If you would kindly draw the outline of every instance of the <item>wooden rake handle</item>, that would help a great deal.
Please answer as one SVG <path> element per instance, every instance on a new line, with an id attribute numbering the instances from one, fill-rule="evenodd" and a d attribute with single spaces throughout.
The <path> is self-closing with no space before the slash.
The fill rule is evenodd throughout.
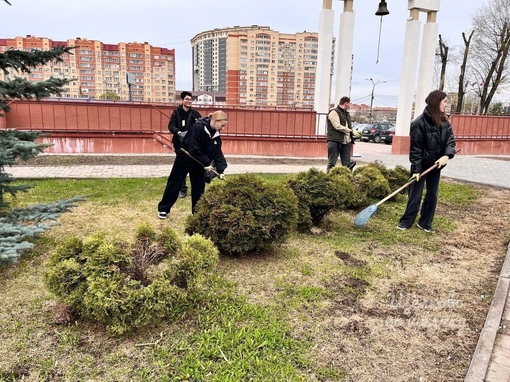
<path id="1" fill-rule="evenodd" d="M 194 157 L 186 150 L 182 148 L 179 150 L 181 151 L 196 162 L 201 165 L 205 170 L 205 166 L 198 160 Z M 211 172 L 212 172 L 219 177 L 220 177 L 220 175 L 216 170 L 212 169 Z"/>
<path id="2" fill-rule="evenodd" d="M 403 190 L 411 184 L 417 180 L 415 178 L 411 178 L 408 182 L 398 189 L 377 203 L 376 202 L 376 206 L 378 206 L 397 194 Z M 420 179 L 423 175 L 424 176 L 433 170 L 437 167 L 438 167 L 438 163 L 435 163 L 435 164 L 420 174 Z M 457 149 L 456 148 L 455 153 L 456 155 L 460 150 L 461 149 Z"/>
<path id="3" fill-rule="evenodd" d="M 411 178 L 409 181 L 398 189 L 393 192 L 377 203 L 376 204 L 377 207 L 400 192 L 406 188 L 411 184 L 416 181 L 416 178 Z M 435 164 L 420 174 L 420 179 L 423 175 L 424 176 L 439 166 L 436 162 Z"/>

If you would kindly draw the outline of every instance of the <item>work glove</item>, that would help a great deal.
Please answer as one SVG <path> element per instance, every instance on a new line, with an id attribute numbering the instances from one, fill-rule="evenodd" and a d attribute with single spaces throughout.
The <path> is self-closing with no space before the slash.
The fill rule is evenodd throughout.
<path id="1" fill-rule="evenodd" d="M 445 166 L 446 166 L 447 162 L 448 162 L 449 158 L 446 154 L 445 156 L 443 156 L 435 162 L 438 166 L 439 169 Z"/>
<path id="2" fill-rule="evenodd" d="M 420 179 L 420 174 L 418 173 L 414 173 L 416 174 L 413 174 L 409 180 L 410 181 L 412 181 L 414 178 L 417 183 Z"/>
<path id="3" fill-rule="evenodd" d="M 210 165 L 209 166 L 205 166 L 204 169 L 205 170 L 211 172 L 214 170 L 214 167 Z"/>
<path id="4" fill-rule="evenodd" d="M 224 174 L 220 174 L 219 178 L 221 179 L 219 180 L 225 180 L 225 175 Z"/>
<path id="5" fill-rule="evenodd" d="M 179 130 L 178 135 L 181 140 L 182 141 L 186 135 L 187 133 L 187 131 L 180 131 Z"/>

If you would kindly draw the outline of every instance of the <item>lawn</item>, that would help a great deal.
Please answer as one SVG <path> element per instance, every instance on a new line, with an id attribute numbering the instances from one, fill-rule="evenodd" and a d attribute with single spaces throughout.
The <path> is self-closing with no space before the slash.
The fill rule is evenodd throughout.
<path id="1" fill-rule="evenodd" d="M 184 235 L 184 222 L 190 211 L 190 198 L 179 199 L 169 218 L 163 222 L 157 219 L 155 210 L 167 179 L 130 179 L 32 180 L 33 189 L 12 202 L 19 206 L 85 195 L 88 200 L 60 218 L 60 225 L 47 232 L 37 243 L 35 249 L 16 264 L 0 271 L 1 304 L 0 309 L 0 380 L 7 381 L 388 381 L 450 381 L 463 380 L 487 313 L 510 237 L 510 191 L 442 181 L 435 223 L 436 234 L 429 234 L 415 228 L 402 232 L 394 228 L 405 206 L 405 197 L 382 204 L 363 230 L 352 223 L 357 211 L 341 211 L 330 215 L 323 226 L 309 234 L 296 233 L 282 246 L 266 253 L 235 258 L 221 257 L 216 274 L 209 282 L 202 297 L 184 314 L 165 324 L 143 328 L 124 338 L 111 336 L 99 325 L 81 320 L 59 324 L 60 305 L 45 287 L 42 280 L 49 253 L 62 238 L 72 235 L 84 238 L 100 230 L 130 240 L 138 223 L 146 221 L 155 226 L 171 225 L 178 233 Z M 270 176 L 271 181 L 281 180 L 280 176 Z"/>

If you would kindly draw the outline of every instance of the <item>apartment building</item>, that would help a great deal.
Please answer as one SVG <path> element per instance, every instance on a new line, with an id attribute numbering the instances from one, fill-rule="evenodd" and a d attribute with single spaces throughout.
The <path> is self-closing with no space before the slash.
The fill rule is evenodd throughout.
<path id="1" fill-rule="evenodd" d="M 45 66 L 33 68 L 31 74 L 10 73 L 6 75 L 0 71 L 0 80 L 4 80 L 10 77 L 20 76 L 35 82 L 49 79 L 51 76 L 59 78 L 71 78 L 76 80 L 71 82 L 62 96 L 70 98 L 105 99 L 116 99 L 149 102 L 173 102 L 175 98 L 175 53 L 174 49 L 155 47 L 146 42 L 142 43 L 133 42 L 129 43 L 108 44 L 98 41 L 83 39 L 79 37 L 65 41 L 54 41 L 48 38 L 27 35 L 26 37 L 20 37 L 0 39 L 0 51 L 11 49 L 28 51 L 33 50 L 48 50 L 56 46 L 75 46 L 73 54 L 63 56 L 63 62 L 52 62 Z M 130 85 L 127 80 L 129 73 Z"/>
<path id="2" fill-rule="evenodd" d="M 318 54 L 318 33 L 308 32 L 286 34 L 273 31 L 267 26 L 252 25 L 247 27 L 236 26 L 205 31 L 194 36 L 191 41 L 193 65 L 193 91 L 205 91 L 226 92 L 226 104 L 245 106 L 313 108 Z M 331 74 L 334 66 L 334 41 L 331 52 Z"/>

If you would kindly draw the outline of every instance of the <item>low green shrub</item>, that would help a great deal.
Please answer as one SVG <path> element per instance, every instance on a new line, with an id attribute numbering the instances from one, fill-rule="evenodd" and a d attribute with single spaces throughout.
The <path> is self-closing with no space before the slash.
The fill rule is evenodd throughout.
<path id="1" fill-rule="evenodd" d="M 210 241 L 198 235 L 187 238 L 181 243 L 173 230 L 167 227 L 157 232 L 145 222 L 138 227 L 134 243 L 126 243 L 109 237 L 104 233 L 98 233 L 84 240 L 71 238 L 59 245 L 51 255 L 48 269 L 45 275 L 46 286 L 72 310 L 86 318 L 96 320 L 104 324 L 111 333 L 122 334 L 140 326 L 156 322 L 160 319 L 171 317 L 183 309 L 188 300 L 195 298 L 204 280 L 214 270 L 218 260 L 218 251 Z"/>
<path id="2" fill-rule="evenodd" d="M 357 208 L 366 204 L 368 200 L 365 190 L 357 190 L 353 182 L 353 175 L 347 167 L 343 166 L 337 166 L 332 168 L 328 174 L 331 177 L 336 181 L 334 182 L 339 182 L 342 189 L 341 193 L 338 196 L 340 204 L 339 208 L 345 208 L 350 209 Z"/>
<path id="3" fill-rule="evenodd" d="M 354 176 L 353 181 L 355 189 L 359 192 L 364 192 L 368 198 L 375 198 L 380 199 L 386 196 L 391 192 L 388 180 L 383 176 L 380 170 L 376 167 L 368 165 L 359 168 L 354 171 Z"/>
<path id="4" fill-rule="evenodd" d="M 404 167 L 400 165 L 395 166 L 393 169 L 387 168 L 383 163 L 379 161 L 368 163 L 367 167 L 373 167 L 378 169 L 385 179 L 387 179 L 391 190 L 393 191 L 397 189 L 406 183 L 409 179 L 411 175 L 409 170 Z"/>
<path id="5" fill-rule="evenodd" d="M 334 172 L 332 176 L 315 168 L 312 168 L 305 172 L 298 173 L 295 177 L 289 180 L 288 184 L 290 188 L 298 198 L 298 229 L 301 231 L 307 231 L 313 226 L 319 226 L 328 213 L 345 205 L 347 200 L 352 197 L 351 192 L 352 192 L 347 175 L 341 175 L 341 169 Z M 335 172 L 340 170 L 340 173 Z"/>
<path id="6" fill-rule="evenodd" d="M 232 255 L 239 255 L 263 250 L 273 245 L 282 243 L 295 228 L 297 219 L 297 200 L 293 193 L 283 184 L 278 182 L 268 183 L 259 176 L 254 174 L 244 174 L 239 176 L 230 177 L 228 181 L 211 185 L 198 202 L 196 208 L 196 213 L 188 218 L 186 222 L 186 233 L 191 234 L 197 233 L 209 238 L 217 246 L 221 253 Z"/>

